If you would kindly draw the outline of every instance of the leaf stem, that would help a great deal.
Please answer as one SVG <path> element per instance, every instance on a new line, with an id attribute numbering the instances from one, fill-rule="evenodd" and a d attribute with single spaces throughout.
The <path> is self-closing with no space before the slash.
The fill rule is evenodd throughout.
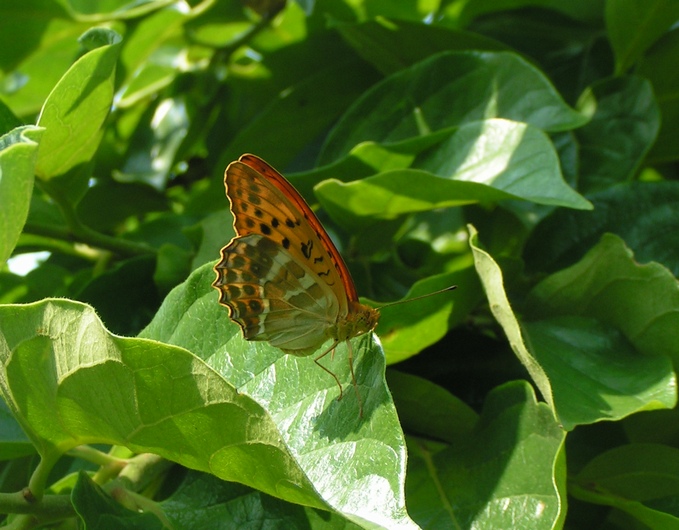
<path id="1" fill-rule="evenodd" d="M 101 466 L 108 466 L 112 464 L 115 464 L 123 466 L 127 463 L 127 459 L 122 459 L 103 452 L 86 445 L 80 445 L 68 451 L 67 455 L 94 463 Z"/>
<path id="2" fill-rule="evenodd" d="M 80 242 L 95 247 L 108 250 L 124 256 L 135 256 L 153 254 L 157 253 L 155 249 L 145 244 L 108 236 L 90 228 L 81 222 L 73 205 L 61 192 L 57 187 L 53 186 L 48 182 L 41 182 L 36 180 L 41 188 L 49 195 L 58 207 L 66 223 L 68 228 L 49 226 L 37 223 L 27 223 L 25 228 L 29 232 L 72 242 Z"/>

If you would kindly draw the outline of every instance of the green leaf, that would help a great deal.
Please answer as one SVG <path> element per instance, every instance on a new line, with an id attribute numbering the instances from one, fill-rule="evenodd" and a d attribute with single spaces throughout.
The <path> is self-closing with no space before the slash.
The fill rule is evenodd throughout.
<path id="1" fill-rule="evenodd" d="M 0 69 L 3 73 L 2 86 L 3 99 L 17 115 L 32 120 L 39 111 L 46 97 L 72 63 L 80 48 L 77 39 L 89 26 L 72 20 L 59 2 L 40 0 L 28 0 L 11 4 L 11 11 L 4 11 L 7 15 L 3 20 L 3 27 L 0 33 Z"/>
<path id="2" fill-rule="evenodd" d="M 427 442 L 409 441 L 410 454 L 407 488 L 408 502 L 413 517 L 422 528 L 515 528 L 552 529 L 563 515 L 562 477 L 555 481 L 555 473 L 565 437 L 563 430 L 557 424 L 548 406 L 537 402 L 529 383 L 516 381 L 495 389 L 487 398 L 481 416 L 472 433 L 461 437 L 448 448 L 433 452 Z"/>
<path id="3" fill-rule="evenodd" d="M 554 406 L 552 390 L 548 376 L 529 350 L 524 339 L 520 325 L 509 302 L 504 288 L 502 270 L 490 255 L 479 247 L 478 234 L 473 226 L 469 225 L 470 236 L 469 241 L 474 256 L 474 260 L 477 272 L 480 278 L 493 315 L 504 331 L 511 347 L 519 360 L 527 370 L 546 401 L 550 406 Z"/>
<path id="4" fill-rule="evenodd" d="M 389 528 L 408 527 L 412 524 L 405 511 L 402 489 L 405 460 L 405 445 L 394 407 L 384 381 L 384 355 L 368 336 L 353 341 L 354 363 L 358 387 L 364 406 L 364 419 L 358 417 L 358 404 L 351 388 L 346 346 L 341 344 L 335 351 L 336 362 L 321 361 L 338 376 L 345 388 L 343 400 L 337 401 L 339 391 L 333 379 L 315 364 L 312 357 L 296 357 L 284 354 L 267 343 L 245 341 L 237 325 L 229 319 L 227 309 L 219 306 L 217 292 L 210 286 L 215 277 L 210 263 L 195 271 L 186 282 L 171 292 L 151 323 L 140 335 L 185 347 L 203 359 L 243 394 L 249 396 L 263 406 L 277 426 L 277 432 L 302 473 L 310 480 L 322 501 L 355 522 L 366 521 Z M 195 322 L 212 323 L 200 333 L 195 332 Z M 369 499 L 364 496 L 365 490 L 373 492 Z M 295 498 L 278 495 L 294 503 Z M 251 470 L 243 468 L 242 473 L 252 474 Z"/>
<path id="5" fill-rule="evenodd" d="M 334 24 L 344 39 L 365 59 L 385 74 L 391 74 L 439 52 L 459 50 L 497 51 L 507 49 L 502 43 L 484 37 L 478 34 L 434 25 L 424 25 L 419 22 L 400 19 L 386 19 L 383 14 L 377 18 L 357 24 L 341 23 Z"/>
<path id="6" fill-rule="evenodd" d="M 4 400 L 0 400 L 0 461 L 3 462 L 12 459 L 35 454 L 35 448 L 22 430 L 20 425 L 12 415 L 7 405 Z"/>
<path id="7" fill-rule="evenodd" d="M 42 142 L 37 163 L 36 174 L 41 179 L 47 181 L 66 173 L 81 165 L 89 162 L 96 151 L 103 133 L 101 128 L 109 112 L 113 97 L 115 68 L 120 46 L 120 36 L 111 30 L 93 29 L 88 32 L 80 39 L 100 45 L 79 58 L 54 88 L 43 106 L 38 124 L 46 129 Z M 84 190 L 89 174 L 82 174 L 77 177 L 75 182 L 65 188 L 75 195 L 71 199 L 76 199 Z"/>
<path id="8" fill-rule="evenodd" d="M 657 261 L 672 271 L 675 276 L 679 274 L 679 250 L 675 235 L 679 229 L 679 182 L 639 182 L 619 185 L 588 196 L 595 208 L 590 212 L 563 210 L 557 210 L 543 220 L 532 233 L 526 245 L 525 256 L 528 267 L 532 270 L 554 271 L 571 265 L 579 260 L 608 232 L 618 235 L 635 253 L 639 262 Z"/>
<path id="9" fill-rule="evenodd" d="M 679 496 L 679 453 L 678 448 L 655 444 L 632 444 L 618 447 L 597 456 L 585 466 L 575 478 L 573 492 L 577 498 L 591 502 L 617 508 L 629 514 L 649 528 L 660 530 L 670 530 L 676 528 L 679 523 L 679 512 L 676 507 Z"/>
<path id="10" fill-rule="evenodd" d="M 380 320 L 376 330 L 386 354 L 388 364 L 393 364 L 404 360 L 418 353 L 427 347 L 437 342 L 456 324 L 463 320 L 471 309 L 472 303 L 476 301 L 472 267 L 467 267 L 455 272 L 429 277 L 416 282 L 398 305 L 390 306 L 380 310 Z M 431 294 L 438 290 L 447 288 L 453 285 L 463 286 L 465 293 L 454 292 L 437 294 L 416 301 L 408 302 L 409 298 Z M 456 307 L 460 302 L 463 308 Z M 378 308 L 380 304 L 371 304 Z"/>
<path id="11" fill-rule="evenodd" d="M 668 33 L 653 46 L 648 52 L 639 66 L 637 73 L 646 78 L 652 83 L 653 89 L 661 115 L 661 124 L 657 139 L 650 151 L 648 158 L 657 161 L 673 161 L 679 158 L 674 141 L 679 133 L 679 98 L 675 97 L 679 90 L 679 72 L 673 68 L 674 60 L 679 55 L 679 27 Z"/>
<path id="12" fill-rule="evenodd" d="M 619 75 L 627 71 L 658 38 L 675 24 L 679 18 L 679 4 L 671 0 L 607 0 L 605 11 L 607 32 L 616 57 L 616 73 Z"/>
<path id="13" fill-rule="evenodd" d="M 28 214 L 33 187 L 35 163 L 38 155 L 38 148 L 43 132 L 41 128 L 33 126 L 25 126 L 16 129 L 0 138 L 0 200 L 2 204 L 0 208 L 0 263 L 4 263 L 10 256 L 24 227 Z"/>
<path id="14" fill-rule="evenodd" d="M 329 135 L 320 158 L 321 164 L 327 164 L 349 153 L 354 146 L 365 141 L 394 142 L 431 133 L 444 128 L 496 117 L 526 123 L 548 131 L 568 130 L 583 125 L 587 118 L 568 107 L 542 73 L 512 53 L 443 52 L 394 74 L 364 93 L 345 114 Z"/>
<path id="15" fill-rule="evenodd" d="M 601 81 L 595 84 L 585 92 L 578 103 L 578 108 L 584 113 L 592 115 L 591 121 L 575 132 L 581 146 L 580 188 L 590 192 L 601 190 L 618 183 L 631 180 L 657 136 L 660 126 L 660 116 L 651 85 L 648 81 L 635 77 L 626 77 Z"/>
<path id="16" fill-rule="evenodd" d="M 503 120 L 489 120 L 482 122 L 469 123 L 457 129 L 445 140 L 421 154 L 413 163 L 415 169 L 393 170 L 347 184 L 334 180 L 325 181 L 314 188 L 320 203 L 335 221 L 354 232 L 381 219 L 393 219 L 402 214 L 480 202 L 488 203 L 511 199 L 522 199 L 541 204 L 557 205 L 580 209 L 591 209 L 591 204 L 566 184 L 560 172 L 559 161 L 553 146 L 546 135 L 540 130 L 525 124 Z"/>
<path id="17" fill-rule="evenodd" d="M 639 352 L 649 355 L 666 355 L 672 359 L 675 366 L 679 366 L 679 342 L 676 337 L 679 326 L 679 286 L 668 270 L 656 263 L 640 265 L 634 260 L 631 252 L 619 238 L 607 233 L 578 263 L 546 278 L 529 293 L 524 310 L 527 319 L 539 319 L 567 315 L 578 315 L 594 318 L 620 330 Z"/>
<path id="18" fill-rule="evenodd" d="M 166 244 L 161 246 L 158 252 L 156 268 L 153 274 L 153 280 L 158 289 L 161 293 L 166 294 L 188 276 L 192 270 L 191 265 L 193 254 L 184 249 L 172 244 Z"/>
<path id="19" fill-rule="evenodd" d="M 129 529 L 141 528 L 151 530 L 159 530 L 166 528 L 154 513 L 146 512 L 137 512 L 125 509 L 92 480 L 86 473 L 81 471 L 72 493 L 73 505 L 80 518 L 81 522 L 88 528 L 96 528 L 100 530 L 111 530 L 124 528 Z"/>
<path id="20" fill-rule="evenodd" d="M 0 389 L 14 414 L 43 457 L 50 460 L 78 444 L 98 442 L 123 445 L 137 452 L 153 452 L 194 469 L 208 471 L 223 479 L 241 482 L 288 501 L 326 509 L 330 507 L 357 521 L 372 521 L 373 527 L 412 527 L 404 509 L 402 489 L 406 450 L 384 382 L 384 360 L 376 353 L 367 359 L 361 347 L 357 353 L 357 375 L 365 401 L 366 421 L 359 420 L 355 401 L 348 397 L 337 403 L 335 382 L 308 358 L 296 359 L 285 356 L 267 369 L 260 359 L 281 356 L 277 351 L 235 363 L 240 353 L 226 337 L 236 326 L 221 325 L 209 333 L 185 333 L 182 326 L 202 312 L 207 322 L 218 322 L 222 312 L 209 285 L 210 269 L 206 266 L 170 296 L 159 313 L 160 324 L 148 328 L 172 333 L 176 342 L 183 339 L 216 348 L 209 360 L 224 369 L 221 375 L 185 349 L 146 339 L 123 338 L 108 333 L 89 306 L 65 300 L 47 300 L 36 304 L 0 307 L 2 327 Z M 236 388 L 224 378 L 244 380 L 245 373 L 228 373 L 228 363 L 260 365 L 264 372 L 249 372 L 250 383 Z M 174 302 L 187 302 L 194 299 L 190 313 L 178 315 Z M 268 413 L 248 395 L 266 404 Z M 366 499 L 364 491 L 381 492 Z M 348 369 L 339 374 L 346 383 Z M 174 322 L 168 322 L 169 312 L 175 314 Z M 200 294 L 196 299 L 196 287 L 203 286 Z"/>
<path id="21" fill-rule="evenodd" d="M 635 350 L 622 333 L 611 326 L 605 326 L 593 318 L 573 317 L 560 317 L 523 323 L 523 328 L 532 353 L 549 378 L 553 394 L 556 412 L 565 430 L 572 430 L 575 426 L 605 420 L 618 420 L 638 411 L 672 408 L 677 403 L 676 379 L 670 359 L 665 356 L 647 356 Z"/>
<path id="22" fill-rule="evenodd" d="M 118 18 L 122 19 L 138 17 L 165 5 L 173 3 L 173 0 L 156 0 L 149 2 L 138 2 L 126 0 L 105 0 L 94 2 L 90 0 L 63 0 L 61 3 L 67 7 L 70 13 L 74 18 L 79 19 L 91 20 L 93 22 L 100 22 Z"/>
<path id="23" fill-rule="evenodd" d="M 453 444 L 460 440 L 471 436 L 474 428 L 478 421 L 478 414 L 461 400 L 444 389 L 425 379 L 389 368 L 387 372 L 387 378 L 399 415 L 402 424 L 407 432 L 428 438 L 442 441 Z"/>
<path id="24" fill-rule="evenodd" d="M 158 57 L 154 58 L 153 53 L 167 44 L 168 39 L 175 37 L 181 30 L 181 24 L 190 18 L 187 13 L 171 7 L 159 10 L 147 17 L 140 19 L 138 24 L 135 24 L 125 36 L 120 54 L 120 62 L 127 82 L 144 75 L 144 71 L 150 67 L 157 67 Z M 129 91 L 125 90 L 125 97 L 132 97 Z"/>
<path id="25" fill-rule="evenodd" d="M 211 475 L 189 471 L 171 497 L 160 503 L 164 516 L 178 528 L 182 528 L 189 522 L 191 528 L 209 528 L 213 530 L 227 530 L 249 526 L 301 530 L 307 529 L 342 530 L 357 530 L 361 527 L 350 522 L 337 514 L 325 512 L 306 507 L 290 504 L 235 483 L 224 482 Z"/>

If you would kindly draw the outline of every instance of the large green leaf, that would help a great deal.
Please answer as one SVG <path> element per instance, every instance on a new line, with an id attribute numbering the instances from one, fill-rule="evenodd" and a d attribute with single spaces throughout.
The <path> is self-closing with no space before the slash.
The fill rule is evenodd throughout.
<path id="1" fill-rule="evenodd" d="M 315 190 L 320 203 L 337 222 L 350 229 L 357 230 L 380 219 L 394 219 L 401 214 L 480 202 L 485 203 L 519 198 L 542 204 L 557 205 L 580 209 L 590 209 L 592 205 L 564 182 L 555 150 L 548 138 L 541 130 L 523 123 L 495 119 L 469 123 L 458 128 L 446 139 L 420 154 L 413 162 L 412 169 L 393 170 L 347 184 L 334 180 L 326 181 L 318 185 Z"/>
<path id="2" fill-rule="evenodd" d="M 285 356 L 267 345 L 247 345 L 217 302 L 217 295 L 210 287 L 213 271 L 206 265 L 170 295 L 144 336 L 163 335 L 171 342 L 183 343 L 214 365 L 214 369 L 186 349 L 145 338 L 125 338 L 109 334 L 89 306 L 65 300 L 48 300 L 26 306 L 0 306 L 3 368 L 0 377 L 2 395 L 45 461 L 52 461 L 71 447 L 94 442 L 124 445 L 137 452 L 154 452 L 196 470 L 208 471 L 223 479 L 243 483 L 291 502 L 338 511 L 346 517 L 373 528 L 413 528 L 405 510 L 403 492 L 405 465 L 405 445 L 384 380 L 384 359 L 379 350 L 366 341 L 356 344 L 356 374 L 364 404 L 365 419 L 359 418 L 356 398 L 349 392 L 341 402 L 336 400 L 338 390 L 333 380 L 310 359 Z M 333 368 L 343 382 L 349 381 L 348 368 Z M 201 323 L 210 322 L 209 332 Z M 362 492 L 374 492 L 368 499 Z"/>
<path id="3" fill-rule="evenodd" d="M 549 378 L 553 393 L 555 408 L 561 423 L 566 430 L 572 430 L 575 426 L 605 420 L 618 420 L 639 411 L 673 408 L 677 400 L 677 383 L 671 360 L 665 356 L 647 356 L 636 350 L 626 339 L 623 334 L 611 326 L 605 326 L 593 318 L 573 317 L 559 317 L 523 323 L 523 328 L 532 353 Z"/>
<path id="4" fill-rule="evenodd" d="M 320 163 L 327 164 L 349 153 L 354 146 L 365 141 L 394 142 L 426 134 L 449 127 L 496 117 L 527 123 L 547 131 L 568 130 L 582 125 L 588 120 L 565 104 L 557 92 L 539 71 L 512 53 L 442 52 L 392 75 L 366 92 L 345 114 L 328 137 L 320 158 Z"/>

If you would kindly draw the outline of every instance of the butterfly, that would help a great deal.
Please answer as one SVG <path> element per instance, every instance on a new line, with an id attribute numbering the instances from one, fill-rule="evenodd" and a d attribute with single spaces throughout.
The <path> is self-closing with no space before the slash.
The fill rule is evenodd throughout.
<path id="1" fill-rule="evenodd" d="M 330 346 L 314 358 L 314 362 L 333 377 L 342 394 L 342 385 L 335 374 L 319 362 L 342 342 L 347 342 L 350 371 L 359 406 L 359 414 L 362 418 L 362 404 L 353 368 L 353 355 L 350 339 L 375 329 L 379 316 L 378 310 L 359 302 L 356 289 L 346 264 L 315 214 L 302 197 L 281 174 L 259 157 L 245 153 L 236 161 L 229 164 L 225 172 L 224 182 L 234 220 L 235 237 L 221 250 L 221 259 L 214 267 L 217 277 L 212 285 L 220 292 L 219 302 L 228 307 L 230 318 L 239 325 L 246 340 L 267 341 L 287 354 L 309 356 L 331 339 Z"/>

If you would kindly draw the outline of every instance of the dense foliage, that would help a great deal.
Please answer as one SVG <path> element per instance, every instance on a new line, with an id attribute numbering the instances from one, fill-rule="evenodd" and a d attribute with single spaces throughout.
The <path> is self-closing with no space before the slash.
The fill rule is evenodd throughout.
<path id="1" fill-rule="evenodd" d="M 0 262 L 0 442 L 0 509 L 8 528 L 236 528 L 283 528 L 670 529 L 679 527 L 679 426 L 676 367 L 679 363 L 679 189 L 677 174 L 679 124 L 679 3 L 668 0 L 454 0 L 446 1 L 336 0 L 202 0 L 25 0 L 0 6 Z M 456 285 L 458 290 L 383 309 L 376 334 L 354 338 L 355 368 L 365 412 L 360 418 L 343 344 L 324 362 L 346 385 L 342 401 L 336 383 L 308 357 L 292 357 L 264 342 L 246 342 L 211 286 L 219 250 L 234 235 L 222 178 L 224 168 L 243 153 L 256 153 L 283 172 L 316 210 L 348 263 L 361 297 L 374 306 Z"/>

